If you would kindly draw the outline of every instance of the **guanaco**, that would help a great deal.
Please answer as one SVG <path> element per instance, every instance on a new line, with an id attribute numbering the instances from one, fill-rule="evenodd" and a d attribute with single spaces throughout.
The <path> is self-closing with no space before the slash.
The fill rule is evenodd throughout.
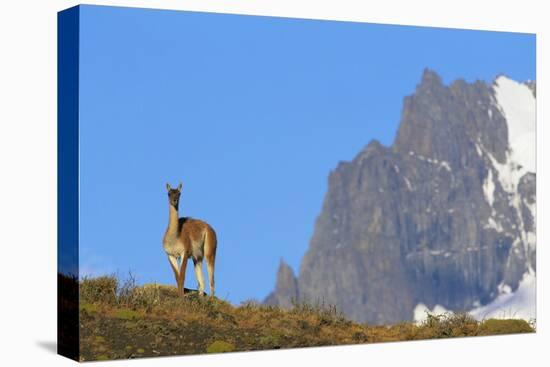
<path id="1" fill-rule="evenodd" d="M 204 221 L 187 217 L 179 218 L 179 203 L 182 187 L 182 183 L 180 183 L 177 188 L 171 188 L 169 184 L 165 184 L 168 193 L 169 209 L 169 222 L 163 240 L 163 246 L 168 258 L 176 279 L 178 292 L 179 295 L 183 295 L 186 269 L 188 259 L 192 258 L 198 285 L 199 295 L 204 295 L 204 281 L 202 269 L 202 260 L 206 260 L 210 291 L 210 295 L 214 297 L 215 291 L 214 271 L 217 243 L 217 239 L 215 231 L 209 224 Z"/>

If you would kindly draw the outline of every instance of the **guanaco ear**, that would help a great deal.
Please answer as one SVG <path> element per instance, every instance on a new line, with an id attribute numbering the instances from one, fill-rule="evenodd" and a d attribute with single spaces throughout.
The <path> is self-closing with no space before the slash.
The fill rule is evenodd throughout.
<path id="1" fill-rule="evenodd" d="M 180 190 L 181 192 L 182 187 L 182 183 L 180 182 L 177 188 L 179 192 Z"/>
<path id="2" fill-rule="evenodd" d="M 168 182 L 166 185 L 167 190 L 170 191 L 171 189 L 170 185 Z"/>

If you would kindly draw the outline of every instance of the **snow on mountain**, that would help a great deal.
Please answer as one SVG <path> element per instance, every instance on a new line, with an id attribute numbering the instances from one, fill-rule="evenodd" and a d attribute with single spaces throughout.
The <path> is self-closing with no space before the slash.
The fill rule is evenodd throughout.
<path id="1" fill-rule="evenodd" d="M 501 287 L 502 292 L 497 298 L 487 305 L 473 309 L 469 313 L 475 318 L 479 320 L 494 318 L 519 318 L 528 320 L 536 319 L 536 277 L 534 272 L 531 271 L 524 274 L 519 286 L 515 292 L 511 293 L 509 287 Z"/>
<path id="2" fill-rule="evenodd" d="M 486 154 L 497 172 L 502 188 L 511 194 L 515 194 L 520 180 L 527 172 L 536 173 L 536 99 L 532 92 L 526 84 L 517 82 L 504 76 L 499 76 L 493 84 L 493 88 L 495 99 L 494 103 L 502 114 L 506 121 L 508 133 L 508 149 L 505 163 L 498 162 L 496 158 L 485 150 L 480 144 L 475 144 L 479 154 Z M 486 193 L 488 201 L 492 202 Z"/>
<path id="3" fill-rule="evenodd" d="M 536 319 L 536 277 L 533 271 L 525 273 L 516 292 L 512 293 L 509 286 L 503 284 L 499 287 L 500 291 L 500 295 L 489 304 L 472 309 L 468 313 L 478 320 L 482 320 L 492 318 L 502 319 L 511 318 L 517 318 L 524 319 L 528 321 Z M 438 315 L 444 314 L 449 311 L 441 305 L 437 305 L 432 309 L 421 303 L 414 308 L 414 321 L 418 323 L 425 321 L 427 317 L 427 313 Z"/>
<path id="4" fill-rule="evenodd" d="M 504 76 L 501 76 L 496 79 L 493 87 L 497 104 L 501 111 L 507 122 L 510 153 L 509 160 L 521 166 L 520 171 L 527 172 L 536 172 L 536 145 L 533 143 L 537 140 L 535 136 L 536 130 L 536 100 L 534 95 L 527 85 L 510 79 Z"/>
<path id="5" fill-rule="evenodd" d="M 527 84 L 515 81 L 504 76 L 500 76 L 494 81 L 493 88 L 497 106 L 506 120 L 508 131 L 508 149 L 507 161 L 503 164 L 499 163 L 489 154 L 493 167 L 497 170 L 502 187 L 511 195 L 511 201 L 521 220 L 521 196 L 518 191 L 519 182 L 526 173 L 536 173 L 536 99 L 532 91 Z M 529 251 L 535 249 L 536 237 L 533 230 L 527 230 L 521 222 L 521 233 L 522 241 Z M 535 204 L 524 202 L 531 214 L 535 219 Z"/>

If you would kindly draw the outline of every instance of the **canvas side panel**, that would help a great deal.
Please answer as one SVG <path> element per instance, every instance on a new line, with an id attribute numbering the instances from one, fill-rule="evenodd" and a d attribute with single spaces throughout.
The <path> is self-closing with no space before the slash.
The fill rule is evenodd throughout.
<path id="1" fill-rule="evenodd" d="M 74 7 L 58 13 L 58 146 L 58 282 L 58 313 L 57 317 L 58 337 L 58 353 L 74 360 L 79 360 L 79 294 L 78 290 L 79 260 L 79 197 L 79 145 L 79 31 L 79 7 Z"/>

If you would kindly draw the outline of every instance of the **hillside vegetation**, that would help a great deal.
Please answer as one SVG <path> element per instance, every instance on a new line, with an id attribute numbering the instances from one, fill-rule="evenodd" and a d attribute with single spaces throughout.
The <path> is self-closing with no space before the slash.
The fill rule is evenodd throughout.
<path id="1" fill-rule="evenodd" d="M 346 319 L 333 307 L 321 304 L 316 306 L 297 304 L 290 310 L 248 302 L 236 306 L 217 298 L 198 296 L 196 292 L 189 292 L 182 297 L 177 296 L 175 287 L 155 284 L 136 286 L 132 277 L 121 283 L 112 275 L 81 280 L 79 285 L 80 299 L 80 357 L 81 361 L 224 352 L 383 342 L 533 332 L 534 328 L 523 320 L 487 320 L 479 322 L 465 314 L 428 315 L 427 320 L 421 324 L 406 323 L 384 326 L 374 326 L 355 323 Z"/>

